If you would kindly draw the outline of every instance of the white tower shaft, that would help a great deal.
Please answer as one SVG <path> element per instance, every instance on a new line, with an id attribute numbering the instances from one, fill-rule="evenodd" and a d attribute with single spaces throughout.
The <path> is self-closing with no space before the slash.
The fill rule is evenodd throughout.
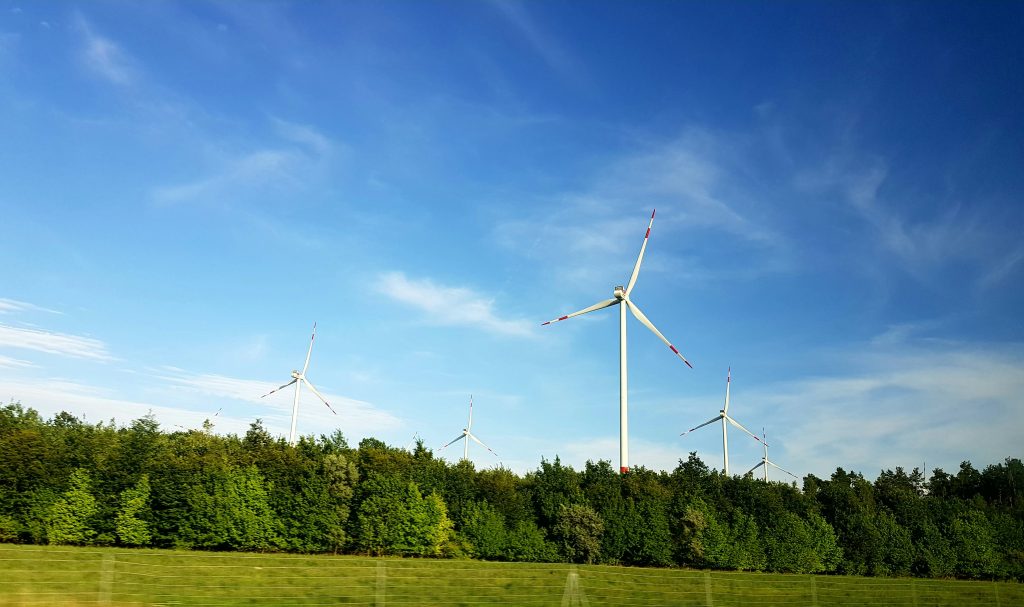
<path id="1" fill-rule="evenodd" d="M 627 358 L 626 305 L 619 305 L 620 321 L 619 325 L 620 341 L 620 466 L 620 473 L 624 474 L 629 472 L 628 449 L 628 391 Z"/>

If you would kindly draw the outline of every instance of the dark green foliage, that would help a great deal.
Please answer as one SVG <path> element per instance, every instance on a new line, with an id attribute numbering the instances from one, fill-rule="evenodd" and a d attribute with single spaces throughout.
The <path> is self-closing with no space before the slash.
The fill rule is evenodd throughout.
<path id="1" fill-rule="evenodd" d="M 640 566 L 695 566 L 729 570 L 1024 580 L 1024 464 L 1014 457 L 979 470 L 964 461 L 955 475 L 936 469 L 927 481 L 919 470 L 883 470 L 874 482 L 840 468 L 828 479 L 805 476 L 802 491 L 789 484 L 726 476 L 709 468 L 693 452 L 669 474 L 638 467 L 622 476 L 607 462 L 590 462 L 579 472 L 555 458 L 522 477 L 503 467 L 477 471 L 472 463 L 440 461 L 420 441 L 411 453 L 368 437 L 352 450 L 339 430 L 328 436 L 302 437 L 294 447 L 271 435 L 257 419 L 242 437 L 213 435 L 211 427 L 166 433 L 149 414 L 120 428 L 113 421 L 91 424 L 63 412 L 46 421 L 31 409 L 13 403 L 0 408 L 0 542 L 139 546 L 268 551 L 384 554 L 519 561 L 601 563 Z"/>

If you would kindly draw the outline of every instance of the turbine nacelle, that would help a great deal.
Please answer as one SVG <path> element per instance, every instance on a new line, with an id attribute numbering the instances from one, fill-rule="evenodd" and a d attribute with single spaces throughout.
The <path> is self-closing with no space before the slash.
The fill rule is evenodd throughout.
<path id="1" fill-rule="evenodd" d="M 300 379 L 303 377 L 301 373 L 300 374 L 297 370 L 293 370 L 291 373 L 291 377 L 294 379 Z"/>
<path id="2" fill-rule="evenodd" d="M 616 286 L 613 293 L 616 299 L 621 300 L 626 299 L 626 292 L 624 286 L 618 285 L 620 286 Z"/>

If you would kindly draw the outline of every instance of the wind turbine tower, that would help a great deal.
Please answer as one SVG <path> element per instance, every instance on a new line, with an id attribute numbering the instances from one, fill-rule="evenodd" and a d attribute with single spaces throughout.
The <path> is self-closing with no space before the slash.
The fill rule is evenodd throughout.
<path id="1" fill-rule="evenodd" d="M 541 324 L 546 325 L 615 305 L 621 304 L 619 312 L 619 323 L 620 419 L 620 473 L 626 474 L 629 470 L 628 449 L 628 384 L 627 361 L 626 314 L 627 307 L 633 316 L 638 320 L 670 348 L 672 352 L 692 369 L 692 365 L 686 359 L 651 322 L 647 317 L 631 299 L 630 295 L 636 283 L 655 215 L 652 210 L 650 222 L 630 278 L 626 287 L 616 286 L 613 292 L 614 297 L 575 312 Z"/>

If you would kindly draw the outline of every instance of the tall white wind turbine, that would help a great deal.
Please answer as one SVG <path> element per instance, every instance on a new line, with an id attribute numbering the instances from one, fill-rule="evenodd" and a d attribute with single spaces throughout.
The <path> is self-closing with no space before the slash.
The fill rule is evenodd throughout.
<path id="1" fill-rule="evenodd" d="M 310 363 L 311 353 L 315 337 L 316 323 L 314 323 L 310 344 L 302 371 L 293 370 L 291 374 L 292 380 L 265 394 L 261 398 L 268 396 L 282 389 L 294 384 L 295 388 L 289 438 L 289 444 L 293 446 L 296 444 L 296 428 L 300 389 L 303 383 L 323 402 L 332 413 L 338 415 L 325 398 L 309 381 L 305 376 L 307 370 Z"/>
<path id="2" fill-rule="evenodd" d="M 763 466 L 763 477 L 765 482 L 769 482 L 768 473 L 768 464 L 791 476 L 796 479 L 800 479 L 796 475 L 792 473 L 773 462 L 768 459 L 768 446 L 763 427 L 762 432 L 762 436 L 763 456 L 761 462 L 760 462 L 747 471 L 747 475 L 755 470 L 760 466 Z"/>
<path id="3" fill-rule="evenodd" d="M 685 358 L 651 322 L 629 297 L 635 285 L 653 224 L 655 214 L 652 210 L 650 221 L 636 262 L 626 287 L 616 286 L 613 292 L 614 297 L 578 311 L 541 324 L 546 325 L 622 303 L 619 316 L 620 366 L 620 474 L 629 472 L 628 453 L 628 387 L 627 364 L 626 313 L 627 308 L 635 318 L 650 330 L 670 348 L 672 352 L 692 369 L 692 365 Z"/>
<path id="4" fill-rule="evenodd" d="M 710 420 L 688 430 L 680 435 L 683 436 L 693 431 L 721 420 L 722 430 L 724 469 L 725 476 L 729 476 L 728 440 L 727 431 L 728 424 L 731 424 L 743 431 L 759 442 L 763 442 L 760 438 L 753 434 L 728 414 L 729 404 L 730 403 L 729 396 L 731 381 L 731 366 L 727 375 L 727 387 L 724 408 L 720 410 L 718 415 L 714 417 Z"/>
<path id="5" fill-rule="evenodd" d="M 440 451 L 460 440 L 465 440 L 463 459 L 468 459 L 468 449 L 469 439 L 474 440 L 497 457 L 498 455 L 488 446 L 477 437 L 471 433 L 473 406 L 473 402 L 472 395 L 470 395 L 469 414 L 467 425 L 463 430 L 461 434 L 451 441 L 437 450 Z"/>

